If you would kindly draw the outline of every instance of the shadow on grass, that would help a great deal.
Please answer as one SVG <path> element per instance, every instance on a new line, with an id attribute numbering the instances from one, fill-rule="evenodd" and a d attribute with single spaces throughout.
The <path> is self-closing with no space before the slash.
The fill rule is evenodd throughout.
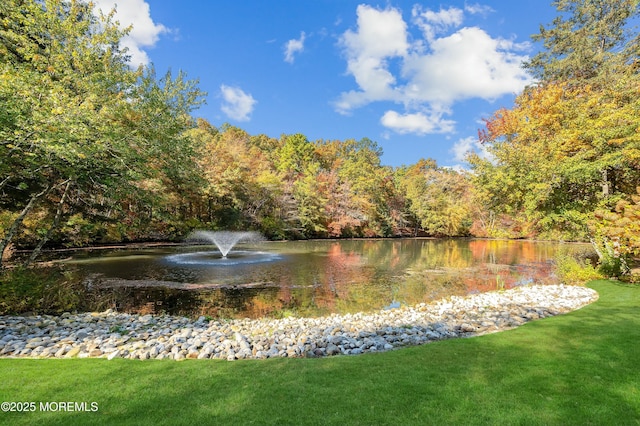
<path id="1" fill-rule="evenodd" d="M 0 395 L 3 401 L 96 401 L 100 411 L 87 413 L 44 412 L 28 413 L 1 413 L 0 423 L 19 424 L 392 424 L 511 424 L 519 425 L 616 424 L 640 425 L 640 352 L 640 288 L 596 281 L 592 285 L 601 295 L 598 302 L 570 314 L 533 322 L 514 330 L 475 338 L 452 340 L 378 354 L 318 359 L 278 359 L 262 361 L 222 361 L 40 360 L 0 360 Z"/>

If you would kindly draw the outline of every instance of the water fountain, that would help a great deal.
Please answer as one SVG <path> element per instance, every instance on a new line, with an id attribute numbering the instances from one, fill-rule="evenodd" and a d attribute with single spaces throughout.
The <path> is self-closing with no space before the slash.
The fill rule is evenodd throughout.
<path id="1" fill-rule="evenodd" d="M 263 241 L 264 237 L 260 233 L 251 231 L 250 232 L 242 231 L 195 231 L 186 239 L 189 241 L 202 241 L 214 243 L 219 250 L 223 258 L 227 257 L 228 253 L 232 250 L 234 246 L 240 242 L 256 242 Z"/>
<path id="2" fill-rule="evenodd" d="M 240 243 L 256 243 L 266 240 L 260 233 L 252 231 L 194 231 L 187 239 L 188 242 L 209 243 L 213 243 L 217 248 L 219 252 L 205 251 L 201 251 L 190 253 L 185 253 L 168 256 L 167 259 L 171 262 L 182 265 L 215 266 L 229 266 L 243 264 L 247 264 L 271 261 L 280 258 L 277 254 L 260 251 L 240 250 L 234 250 L 235 246 Z"/>

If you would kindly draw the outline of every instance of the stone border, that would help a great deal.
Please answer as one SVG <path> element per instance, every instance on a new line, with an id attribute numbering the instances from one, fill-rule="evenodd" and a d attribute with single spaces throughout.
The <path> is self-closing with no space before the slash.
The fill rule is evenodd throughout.
<path id="1" fill-rule="evenodd" d="M 307 318 L 221 320 L 207 321 L 203 316 L 196 320 L 172 316 L 133 315 L 107 311 L 99 313 L 63 314 L 59 316 L 42 315 L 30 317 L 0 316 L 0 357 L 59 358 L 79 358 L 176 359 L 262 359 L 276 357 L 317 357 L 337 355 L 352 355 L 390 350 L 399 347 L 422 344 L 443 339 L 474 336 L 513 328 L 532 320 L 557 315 L 578 309 L 598 299 L 597 291 L 584 287 L 557 285 L 528 285 L 500 292 L 483 293 L 461 297 L 455 296 L 431 303 L 374 312 Z"/>

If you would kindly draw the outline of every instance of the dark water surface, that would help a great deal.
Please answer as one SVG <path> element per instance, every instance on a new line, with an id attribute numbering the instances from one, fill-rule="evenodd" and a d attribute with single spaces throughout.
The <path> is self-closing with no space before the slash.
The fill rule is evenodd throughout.
<path id="1" fill-rule="evenodd" d="M 554 256 L 561 251 L 588 250 L 588 245 L 522 241 L 459 239 L 395 239 L 391 240 L 334 240 L 279 242 L 266 242 L 253 245 L 239 245 L 223 260 L 214 246 L 190 246 L 129 250 L 100 251 L 75 255 L 68 263 L 80 269 L 102 306 L 128 312 L 181 314 L 194 317 L 202 315 L 214 317 L 312 316 L 363 311 L 427 302 L 451 295 L 462 295 L 535 283 L 557 283 L 553 262 Z"/>

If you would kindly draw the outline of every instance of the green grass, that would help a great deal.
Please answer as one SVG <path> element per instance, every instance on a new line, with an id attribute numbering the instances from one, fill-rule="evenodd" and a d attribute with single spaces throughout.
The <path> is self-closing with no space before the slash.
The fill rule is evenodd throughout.
<path id="1" fill-rule="evenodd" d="M 600 293 L 599 301 L 576 312 L 530 323 L 515 330 L 474 338 L 452 340 L 377 354 L 316 359 L 278 359 L 259 361 L 148 361 L 88 359 L 54 360 L 0 359 L 0 401 L 95 401 L 100 406 L 98 412 L 80 413 L 48 412 L 22 413 L 0 413 L 0 423 L 15 425 L 140 424 L 263 424 L 286 425 L 314 424 L 465 425 L 640 425 L 640 287 L 605 281 L 589 283 Z"/>

